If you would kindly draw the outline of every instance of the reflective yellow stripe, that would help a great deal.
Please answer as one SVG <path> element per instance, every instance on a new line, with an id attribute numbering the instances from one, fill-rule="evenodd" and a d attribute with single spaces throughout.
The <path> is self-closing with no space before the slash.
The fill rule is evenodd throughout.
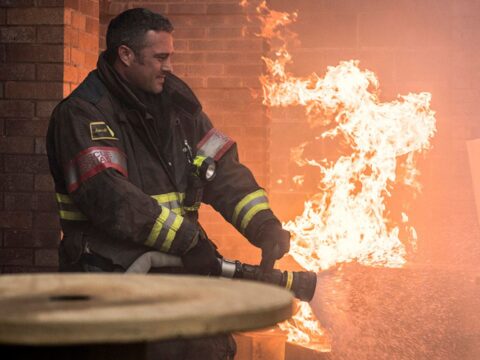
<path id="1" fill-rule="evenodd" d="M 270 207 L 268 203 L 261 203 L 254 206 L 249 210 L 248 211 L 243 218 L 241 223 L 241 227 L 242 233 L 246 228 L 251 219 L 260 211 L 262 210 L 269 209 Z"/>
<path id="2" fill-rule="evenodd" d="M 184 200 L 185 194 L 183 193 L 173 192 L 171 193 L 162 194 L 156 195 L 152 195 L 152 197 L 160 203 L 168 202 L 173 201 L 178 201 L 180 202 Z"/>
<path id="3" fill-rule="evenodd" d="M 290 290 L 293 282 L 293 273 L 289 271 L 287 273 L 287 282 L 285 286 L 286 289 L 289 290 Z"/>
<path id="4" fill-rule="evenodd" d="M 162 210 L 160 214 L 156 220 L 148 237 L 146 241 L 145 240 L 145 245 L 153 247 L 162 229 L 164 223 L 168 217 L 170 213 L 169 209 L 165 207 L 162 207 Z"/>
<path id="5" fill-rule="evenodd" d="M 69 195 L 58 193 L 56 193 L 56 196 L 57 202 L 62 203 L 69 204 L 73 204 L 73 200 L 71 199 Z"/>
<path id="6" fill-rule="evenodd" d="M 183 222 L 184 218 L 180 216 L 176 216 L 176 217 L 169 230 L 168 231 L 166 238 L 161 248 L 162 251 L 167 252 L 170 250 L 172 243 L 175 237 L 177 231 L 180 227 Z"/>
<path id="7" fill-rule="evenodd" d="M 69 211 L 61 210 L 59 211 L 60 217 L 61 219 L 68 220 L 87 220 L 86 216 L 80 212 L 74 211 Z"/>
<path id="8" fill-rule="evenodd" d="M 232 222 L 232 224 L 236 224 L 237 220 L 238 217 L 243 208 L 251 201 L 259 197 L 266 196 L 266 192 L 262 189 L 260 189 L 244 197 L 235 207 Z M 251 212 L 249 211 L 248 210 L 247 214 Z M 243 225 L 243 220 L 242 223 Z"/>

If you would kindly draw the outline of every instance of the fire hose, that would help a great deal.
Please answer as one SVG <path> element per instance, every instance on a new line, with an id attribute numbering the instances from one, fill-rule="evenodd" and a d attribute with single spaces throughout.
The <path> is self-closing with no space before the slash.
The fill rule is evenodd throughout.
<path id="1" fill-rule="evenodd" d="M 265 272 L 261 271 L 259 266 L 255 265 L 245 264 L 237 260 L 232 261 L 230 260 L 219 258 L 221 266 L 221 277 L 236 279 L 241 279 L 265 282 L 283 287 L 293 292 L 294 296 L 302 301 L 310 301 L 314 295 L 317 282 L 317 277 L 314 272 L 304 271 L 285 271 L 274 269 L 269 272 Z M 159 252 L 152 251 L 146 253 L 141 256 L 127 269 L 126 273 L 147 273 L 153 267 L 159 268 L 166 267 L 182 267 L 182 262 L 180 258 L 175 256 Z"/>

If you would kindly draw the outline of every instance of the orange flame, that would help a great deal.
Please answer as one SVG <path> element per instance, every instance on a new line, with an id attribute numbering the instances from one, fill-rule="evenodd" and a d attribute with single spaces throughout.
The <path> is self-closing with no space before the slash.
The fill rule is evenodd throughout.
<path id="1" fill-rule="evenodd" d="M 338 66 L 329 66 L 323 78 L 314 73 L 305 78 L 297 77 L 286 71 L 286 66 L 293 61 L 286 45 L 293 35 L 285 27 L 296 20 L 298 15 L 271 11 L 263 1 L 256 9 L 262 25 L 260 36 L 276 44 L 272 57 L 262 57 L 267 69 L 260 79 L 263 91 L 263 104 L 272 107 L 299 105 L 304 106 L 309 125 L 314 129 L 328 125 L 328 130 L 321 132 L 316 139 L 341 139 L 348 146 L 350 153 L 342 155 L 334 161 L 306 159 L 303 152 L 308 143 L 304 143 L 292 151 L 293 160 L 300 166 L 312 166 L 317 168 L 322 177 L 319 187 L 321 191 L 306 202 L 303 213 L 283 226 L 293 234 L 290 254 L 305 269 L 317 272 L 343 262 L 355 260 L 365 265 L 377 266 L 400 267 L 406 262 L 406 243 L 415 249 L 417 238 L 415 229 L 408 224 L 408 214 L 402 213 L 399 225 L 388 219 L 386 201 L 391 195 L 391 191 L 400 184 L 416 191 L 421 190 L 417 179 L 416 156 L 430 148 L 430 141 L 436 131 L 434 113 L 430 108 L 431 95 L 425 92 L 400 96 L 392 102 L 380 102 L 378 95 L 379 83 L 373 71 L 359 69 L 359 60 L 341 61 Z M 301 304 L 293 318 L 279 326 L 288 332 L 288 340 L 310 347 L 318 348 L 323 333 L 308 304 Z M 304 181 L 301 176 L 294 176 L 294 182 L 300 184 Z M 399 236 L 401 229 L 405 231 L 407 238 L 402 241 Z"/>

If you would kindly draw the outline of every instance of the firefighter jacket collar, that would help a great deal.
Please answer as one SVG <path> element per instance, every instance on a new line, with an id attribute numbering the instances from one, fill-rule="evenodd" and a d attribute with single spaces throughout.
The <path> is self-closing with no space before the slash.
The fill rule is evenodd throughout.
<path id="1" fill-rule="evenodd" d="M 99 76 L 110 92 L 127 104 L 130 107 L 140 112 L 143 116 L 147 116 L 147 108 L 115 70 L 107 61 L 104 52 L 99 57 L 97 67 Z M 163 91 L 170 97 L 172 105 L 178 110 L 191 117 L 197 116 L 202 110 L 201 104 L 188 85 L 176 76 L 171 73 L 167 73 Z"/>

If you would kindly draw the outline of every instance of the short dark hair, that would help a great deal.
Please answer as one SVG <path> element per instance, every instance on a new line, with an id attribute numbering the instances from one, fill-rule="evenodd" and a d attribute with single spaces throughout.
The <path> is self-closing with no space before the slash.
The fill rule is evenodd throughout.
<path id="1" fill-rule="evenodd" d="M 144 8 L 132 8 L 121 13 L 111 20 L 108 27 L 106 37 L 106 53 L 108 61 L 113 63 L 117 56 L 119 46 L 125 45 L 132 49 L 137 55 L 144 46 L 144 36 L 146 32 L 150 30 L 161 31 L 172 33 L 174 29 L 170 21 L 167 17 Z"/>

